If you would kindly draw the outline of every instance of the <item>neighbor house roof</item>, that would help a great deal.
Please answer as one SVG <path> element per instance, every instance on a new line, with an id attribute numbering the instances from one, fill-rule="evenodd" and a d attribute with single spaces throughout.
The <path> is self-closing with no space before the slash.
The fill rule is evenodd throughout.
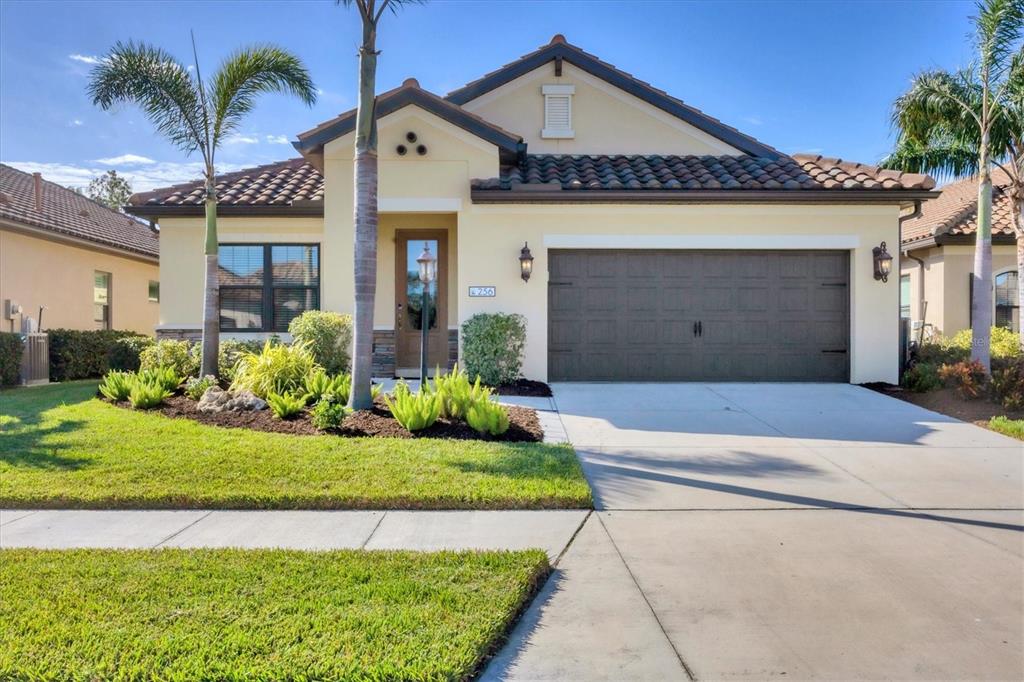
<path id="1" fill-rule="evenodd" d="M 925 246 L 958 237 L 970 240 L 977 230 L 978 184 L 977 176 L 943 186 L 939 197 L 924 204 L 920 216 L 904 223 L 900 241 L 905 246 Z M 1014 237 L 1014 232 L 1011 199 L 1009 190 L 1010 182 L 1009 176 L 999 168 L 992 172 L 993 190 L 992 231 L 994 237 Z"/>
<path id="2" fill-rule="evenodd" d="M 37 202 L 36 186 L 37 180 L 33 175 L 0 163 L 0 220 L 23 225 L 33 229 L 96 244 L 107 248 L 153 258 L 159 257 L 159 232 L 129 216 L 110 209 L 106 206 L 63 186 L 38 178 L 39 193 Z"/>

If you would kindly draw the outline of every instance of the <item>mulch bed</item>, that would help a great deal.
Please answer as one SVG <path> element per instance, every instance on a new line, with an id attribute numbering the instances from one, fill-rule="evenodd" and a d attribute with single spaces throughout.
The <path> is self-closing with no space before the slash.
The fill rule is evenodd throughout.
<path id="1" fill-rule="evenodd" d="M 502 384 L 495 388 L 494 392 L 499 395 L 510 396 L 533 397 L 552 397 L 553 394 L 548 384 L 543 382 L 525 379 L 519 379 L 514 382 L 507 384 Z"/>
<path id="2" fill-rule="evenodd" d="M 887 395 L 954 418 L 980 426 L 987 427 L 990 419 L 995 416 L 1004 416 L 1010 419 L 1024 419 L 1024 410 L 1009 410 L 984 398 L 965 400 L 952 388 L 943 388 L 923 393 L 918 393 L 888 384 L 864 384 L 865 387 Z"/>
<path id="3" fill-rule="evenodd" d="M 483 436 L 463 422 L 454 422 L 441 418 L 431 427 L 411 434 L 393 418 L 382 400 L 378 397 L 372 410 L 356 411 L 345 418 L 340 428 L 326 433 L 349 437 L 443 438 L 462 440 L 482 440 L 516 442 L 542 442 L 543 432 L 535 411 L 527 408 L 506 406 L 510 423 L 508 431 L 497 437 Z M 211 425 L 299 435 L 321 435 L 325 433 L 316 429 L 310 421 L 309 412 L 305 411 L 294 419 L 284 420 L 274 417 L 270 410 L 210 413 L 197 412 L 195 402 L 180 394 L 169 398 L 160 406 L 149 411 L 173 418 L 185 418 Z M 127 402 L 115 404 L 131 410 Z"/>

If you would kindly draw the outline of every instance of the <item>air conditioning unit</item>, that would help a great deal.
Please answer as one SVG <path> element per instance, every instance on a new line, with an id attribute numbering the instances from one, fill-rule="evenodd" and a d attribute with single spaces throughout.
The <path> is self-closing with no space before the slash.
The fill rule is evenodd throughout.
<path id="1" fill-rule="evenodd" d="M 28 333 L 23 335 L 24 341 L 24 347 L 20 371 L 22 385 L 36 385 L 49 383 L 49 364 L 48 333 Z"/>

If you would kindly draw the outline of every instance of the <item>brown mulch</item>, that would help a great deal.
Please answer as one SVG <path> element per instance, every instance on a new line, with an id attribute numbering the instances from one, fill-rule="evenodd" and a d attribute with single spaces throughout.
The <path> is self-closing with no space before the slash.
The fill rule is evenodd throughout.
<path id="1" fill-rule="evenodd" d="M 980 426 L 987 427 L 991 418 L 995 416 L 1004 416 L 1010 419 L 1024 419 L 1024 410 L 1009 410 L 998 404 L 984 398 L 969 400 L 962 398 L 954 388 L 943 388 L 923 393 L 918 393 L 889 385 L 864 385 L 867 387 L 890 396 L 951 417 Z"/>
<path id="2" fill-rule="evenodd" d="M 411 434 L 393 418 L 382 400 L 378 397 L 372 410 L 357 411 L 344 418 L 341 428 L 328 432 L 339 436 L 358 437 L 437 438 L 465 440 L 485 440 L 515 442 L 542 442 L 543 432 L 535 411 L 527 408 L 506 406 L 510 423 L 508 431 L 497 437 L 483 436 L 464 423 L 451 421 L 441 418 L 431 427 Z M 276 418 L 269 409 L 258 411 L 203 413 L 197 411 L 195 402 L 181 395 L 174 395 L 152 411 L 174 418 L 185 418 L 209 425 L 297 435 L 324 435 L 312 425 L 308 409 L 294 419 L 284 420 Z M 126 401 L 116 405 L 130 409 Z"/>
<path id="3" fill-rule="evenodd" d="M 514 382 L 497 386 L 494 390 L 495 394 L 507 396 L 538 397 L 552 397 L 553 394 L 549 385 L 543 382 L 525 379 L 519 379 Z"/>

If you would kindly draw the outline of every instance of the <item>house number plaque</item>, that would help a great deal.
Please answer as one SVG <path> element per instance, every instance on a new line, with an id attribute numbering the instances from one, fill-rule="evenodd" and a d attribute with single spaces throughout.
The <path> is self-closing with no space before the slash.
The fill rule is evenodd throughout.
<path id="1" fill-rule="evenodd" d="M 469 286 L 469 297 L 495 297 L 496 293 L 496 286 Z"/>

